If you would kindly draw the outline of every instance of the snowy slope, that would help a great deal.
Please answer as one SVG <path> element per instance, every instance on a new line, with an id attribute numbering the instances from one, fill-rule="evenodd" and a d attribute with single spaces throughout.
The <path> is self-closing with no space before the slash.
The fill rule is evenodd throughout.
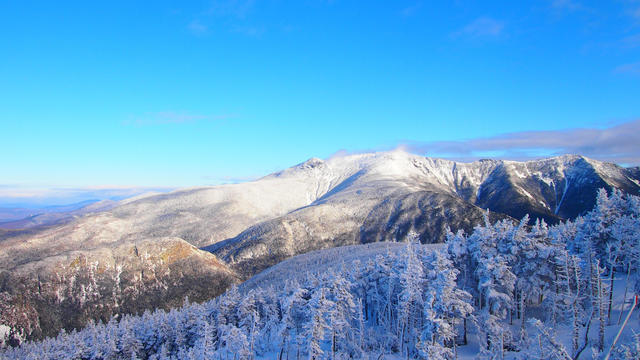
<path id="1" fill-rule="evenodd" d="M 520 218 L 526 213 L 554 222 L 564 218 L 571 218 L 591 208 L 598 188 L 618 188 L 635 195 L 640 192 L 640 172 L 576 156 L 566 156 L 527 162 L 484 160 L 468 163 L 422 157 L 398 151 L 336 157 L 325 160 L 315 158 L 252 182 L 239 184 L 183 189 L 164 194 L 150 194 L 122 201 L 110 210 L 82 216 L 69 223 L 23 234 L 0 232 L 0 273 L 9 274 L 41 288 L 67 286 L 70 278 L 51 280 L 60 268 L 69 268 L 76 258 L 68 254 L 84 255 L 116 252 L 168 238 L 211 251 L 226 269 L 224 273 L 246 278 L 289 257 L 315 250 L 371 242 L 404 240 L 410 231 L 418 232 L 423 243 L 441 242 L 447 229 L 471 231 L 475 225 L 482 223 L 484 209 L 491 209 L 491 220 L 509 217 Z M 184 284 L 201 281 L 199 271 L 187 271 Z M 99 267 L 111 262 L 108 257 L 95 257 Z M 41 310 L 28 303 L 35 319 Z M 135 270 L 126 275 L 134 277 Z M 162 252 L 160 247 L 153 251 Z"/>
<path id="2" fill-rule="evenodd" d="M 461 207 L 479 207 L 518 218 L 526 213 L 551 221 L 562 218 L 571 218 L 591 208 L 598 188 L 618 188 L 636 195 L 640 190 L 638 173 L 617 166 L 577 156 L 566 156 L 537 161 L 520 162 L 487 160 L 465 163 L 422 157 L 398 151 L 337 157 L 326 160 L 313 159 L 285 170 L 248 183 L 177 190 L 171 193 L 151 195 L 123 201 L 112 210 L 81 218 L 71 223 L 43 231 L 36 235 L 5 239 L 0 248 L 26 248 L 39 247 L 39 257 L 50 256 L 60 252 L 93 248 L 106 244 L 135 241 L 139 239 L 171 236 L 181 238 L 199 247 L 211 245 L 237 236 L 254 225 L 302 212 L 310 208 L 318 208 L 319 214 L 309 214 L 311 220 L 326 217 L 319 231 L 334 227 L 336 221 L 353 222 L 354 226 L 363 224 L 367 214 L 385 201 L 427 192 L 450 209 Z M 0 262 L 5 269 L 32 260 L 15 253 L 8 257 L 0 252 Z"/>
<path id="3" fill-rule="evenodd" d="M 330 159 L 325 161 L 314 159 L 267 178 L 303 176 L 313 169 L 314 175 L 326 181 L 329 191 L 307 206 L 248 228 L 237 236 L 205 248 L 231 264 L 241 274 L 251 275 L 291 256 L 313 250 L 353 244 L 403 239 L 411 229 L 421 234 L 421 242 L 426 243 L 442 241 L 447 229 L 471 231 L 475 225 L 481 223 L 484 209 L 492 210 L 492 221 L 507 216 L 521 218 L 526 214 L 554 223 L 564 218 L 572 218 L 592 208 L 599 188 L 619 188 L 636 195 L 640 189 L 632 180 L 631 172 L 612 164 L 607 164 L 577 156 L 565 156 L 537 161 L 522 162 L 485 160 L 469 163 L 427 158 L 396 151 L 386 153 L 364 154 Z"/>
<path id="4" fill-rule="evenodd" d="M 393 253 L 394 254 L 406 247 L 406 243 L 392 242 L 380 242 L 376 243 L 345 246 L 328 249 L 314 251 L 287 259 L 259 273 L 242 283 L 239 287 L 241 292 L 245 292 L 259 288 L 266 289 L 270 287 L 280 287 L 288 281 L 299 280 L 306 278 L 309 273 L 321 273 L 330 268 L 340 269 L 343 265 L 350 264 L 356 260 L 363 262 L 376 257 L 379 254 Z M 435 248 L 442 247 L 442 244 L 429 245 Z"/>

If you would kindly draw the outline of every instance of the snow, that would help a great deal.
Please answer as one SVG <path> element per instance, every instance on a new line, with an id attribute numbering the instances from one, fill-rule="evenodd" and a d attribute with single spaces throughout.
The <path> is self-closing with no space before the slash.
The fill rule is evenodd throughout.
<path id="1" fill-rule="evenodd" d="M 519 191 L 525 195 L 529 198 L 535 201 L 535 198 L 528 192 L 523 188 L 519 186 L 516 186 L 516 187 L 518 190 Z"/>
<path id="2" fill-rule="evenodd" d="M 639 187 L 640 187 L 640 181 L 637 180 L 629 177 L 627 175 L 627 179 L 629 180 Z"/>
<path id="3" fill-rule="evenodd" d="M 551 359 L 572 357 L 583 344 L 587 349 L 579 358 L 588 359 L 602 337 L 602 350 L 607 351 L 620 327 L 617 319 L 625 314 L 625 291 L 634 292 L 640 282 L 638 235 L 638 198 L 615 192 L 609 195 L 601 191 L 595 208 L 576 223 L 562 223 L 550 228 L 542 222 L 528 228 L 526 218 L 519 224 L 507 219 L 475 228 L 472 234 L 450 234 L 446 245 L 422 245 L 415 243 L 368 244 L 313 252 L 284 261 L 218 298 L 203 304 L 187 304 L 180 309 L 167 312 L 160 310 L 140 316 L 125 316 L 118 322 L 93 325 L 83 330 L 38 343 L 28 343 L 0 354 L 9 358 L 89 358 L 100 357 L 128 358 L 172 355 L 180 358 L 240 354 L 243 359 L 257 353 L 259 359 L 273 359 L 280 351 L 317 359 L 340 358 L 454 358 L 451 340 L 461 341 L 463 329 L 470 343 L 456 347 L 457 358 Z M 637 340 L 633 336 L 640 328 L 638 316 L 632 316 L 612 359 L 638 359 Z M 628 274 L 618 274 L 613 281 L 611 321 L 606 318 L 608 272 L 601 267 L 635 269 Z M 585 290 L 596 284 L 597 293 Z M 602 359 L 605 352 L 598 352 L 594 358 Z M 586 268 L 589 258 L 596 266 Z"/>
<path id="4" fill-rule="evenodd" d="M 313 158 L 293 167 L 248 183 L 184 189 L 165 194 L 148 194 L 123 201 L 113 210 L 81 218 L 71 224 L 46 230 L 36 235 L 2 243 L 4 255 L 0 254 L 0 263 L 7 267 L 20 266 L 20 271 L 27 272 L 36 266 L 28 262 L 42 260 L 48 264 L 79 252 L 107 252 L 112 248 L 145 240 L 151 242 L 165 238 L 186 239 L 198 248 L 238 237 L 246 231 L 258 231 L 277 221 L 290 235 L 290 241 L 276 248 L 265 243 L 238 245 L 251 250 L 242 255 L 249 261 L 264 253 L 282 250 L 289 256 L 305 251 L 309 243 L 330 246 L 332 240 L 361 229 L 363 219 L 375 205 L 386 199 L 419 191 L 443 191 L 455 196 L 480 196 L 484 185 L 501 179 L 503 167 L 509 179 L 515 182 L 517 191 L 548 208 L 554 199 L 539 200 L 540 196 L 536 187 L 553 186 L 556 194 L 555 213 L 559 212 L 565 201 L 569 186 L 575 186 L 577 181 L 593 179 L 592 167 L 611 184 L 626 182 L 640 186 L 640 182 L 627 176 L 618 167 L 575 156 L 567 156 L 521 163 L 509 161 L 479 161 L 467 163 L 423 157 L 399 151 L 333 157 L 325 160 Z M 328 251 L 316 259 L 272 268 L 263 273 L 261 281 L 275 283 L 283 281 L 278 273 L 291 274 L 287 268 L 311 270 L 342 261 L 346 263 L 385 253 L 386 249 L 373 244 L 366 250 L 341 249 L 347 254 Z M 565 186 L 560 197 L 554 187 L 563 181 Z M 250 280 L 247 285 L 254 284 L 259 280 Z M 467 199 L 472 205 L 476 199 Z"/>
<path id="5" fill-rule="evenodd" d="M 183 189 L 163 194 L 147 194 L 121 201 L 117 207 L 109 211 L 80 218 L 70 224 L 41 232 L 36 236 L 18 240 L 5 252 L 13 254 L 13 250 L 46 247 L 45 251 L 28 251 L 28 256 L 45 258 L 81 248 L 90 244 L 101 245 L 160 236 L 180 237 L 199 247 L 208 246 L 234 237 L 254 225 L 292 213 L 305 207 L 333 201 L 343 201 L 346 205 L 364 209 L 372 204 L 362 202 L 360 194 L 368 194 L 371 201 L 387 197 L 391 194 L 410 193 L 434 188 L 455 196 L 475 194 L 475 198 L 463 199 L 473 203 L 481 196 L 483 185 L 494 180 L 491 175 L 499 166 L 505 166 L 508 171 L 513 171 L 514 178 L 525 180 L 534 176 L 547 184 L 558 184 L 565 180 L 565 196 L 569 182 L 585 178 L 590 166 L 611 177 L 609 183 L 620 182 L 620 168 L 593 160 L 576 165 L 580 157 L 566 156 L 544 160 L 523 162 L 487 160 L 465 163 L 419 156 L 400 151 L 393 151 L 332 157 L 326 160 L 314 158 L 290 168 L 247 183 Z M 16 261 L 10 258 L 0 258 L 9 268 L 27 260 Z M 523 185 L 517 190 L 528 198 L 535 198 Z M 556 202 L 555 213 L 559 211 L 564 201 L 564 196 Z M 572 170 L 564 175 L 564 168 Z M 631 183 L 626 176 L 623 181 Z M 640 185 L 636 179 L 633 184 Z"/>
<path id="6" fill-rule="evenodd" d="M 569 189 L 570 184 L 570 180 L 567 176 L 565 179 L 565 183 L 562 195 L 559 202 L 557 203 L 556 208 L 554 212 L 557 215 L 563 203 L 568 189 Z"/>
<path id="7" fill-rule="evenodd" d="M 548 187 L 554 186 L 554 179 L 551 177 L 544 174 L 540 171 L 536 171 L 532 173 L 532 174 L 541 181 L 545 183 Z M 558 172 L 562 172 L 562 168 L 558 168 Z"/>
<path id="8" fill-rule="evenodd" d="M 525 179 L 529 177 L 529 176 L 525 174 L 520 172 L 516 169 L 513 170 L 516 175 L 517 176 L 522 179 Z"/>
<path id="9" fill-rule="evenodd" d="M 0 348 L 3 348 L 5 345 L 5 341 L 8 340 L 11 329 L 9 326 L 2 324 L 0 324 Z"/>

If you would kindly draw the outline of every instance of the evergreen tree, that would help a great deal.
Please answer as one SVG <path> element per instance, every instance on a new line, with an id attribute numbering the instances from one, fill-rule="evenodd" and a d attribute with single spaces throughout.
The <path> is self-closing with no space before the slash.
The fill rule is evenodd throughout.
<path id="1" fill-rule="evenodd" d="M 308 356 L 309 360 L 321 359 L 324 352 L 321 345 L 325 342 L 326 332 L 329 328 L 330 330 L 328 315 L 335 303 L 334 303 L 326 297 L 328 289 L 322 286 L 313 293 L 309 303 L 310 319 L 305 328 L 305 333 L 304 333 L 308 347 Z"/>
<path id="2" fill-rule="evenodd" d="M 414 351 L 419 330 L 418 323 L 420 316 L 423 299 L 424 274 L 422 263 L 418 258 L 415 252 L 415 244 L 408 242 L 405 248 L 405 264 L 400 280 L 400 292 L 398 296 L 398 336 L 399 342 L 398 346 L 402 355 L 406 354 L 410 356 Z"/>
<path id="3" fill-rule="evenodd" d="M 458 323 L 469 316 L 473 311 L 470 294 L 456 287 L 458 270 L 454 268 L 451 260 L 445 255 L 439 251 L 434 251 L 427 256 L 425 260 L 430 265 L 426 273 L 428 286 L 424 296 L 423 325 L 418 346 L 421 355 L 427 359 L 453 359 L 456 342 Z"/>

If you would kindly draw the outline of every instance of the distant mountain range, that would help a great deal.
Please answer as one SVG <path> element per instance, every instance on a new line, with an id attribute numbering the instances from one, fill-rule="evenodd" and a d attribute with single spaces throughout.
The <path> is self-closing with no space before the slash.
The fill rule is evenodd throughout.
<path id="1" fill-rule="evenodd" d="M 65 223 L 71 221 L 77 217 L 92 213 L 109 210 L 117 205 L 117 201 L 107 200 L 87 200 L 81 202 L 65 205 L 58 205 L 38 207 L 17 207 L 6 208 L 0 207 L 0 229 L 17 231 L 26 230 L 30 230 L 36 228 L 50 226 Z"/>
<path id="2" fill-rule="evenodd" d="M 323 248 L 382 241 L 402 241 L 415 232 L 423 243 L 441 243 L 448 229 L 469 231 L 481 222 L 485 210 L 489 208 L 492 221 L 506 217 L 520 218 L 526 214 L 552 223 L 577 216 L 593 208 L 598 188 L 617 189 L 636 195 L 640 194 L 640 170 L 571 155 L 526 162 L 487 160 L 465 163 L 422 157 L 396 151 L 331 158 L 327 160 L 313 159 L 249 183 L 185 189 L 163 194 L 143 195 L 113 204 L 104 211 L 81 215 L 68 222 L 27 233 L 0 232 L 0 322 L 30 338 L 54 334 L 62 327 L 79 327 L 91 318 L 107 320 L 116 313 L 137 313 L 149 308 L 177 306 L 185 295 L 192 300 L 200 301 L 219 294 L 229 286 L 292 256 Z"/>

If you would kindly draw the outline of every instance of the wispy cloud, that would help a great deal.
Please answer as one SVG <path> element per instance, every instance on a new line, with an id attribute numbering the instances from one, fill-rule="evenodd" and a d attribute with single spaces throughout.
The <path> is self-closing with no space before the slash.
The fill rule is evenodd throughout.
<path id="1" fill-rule="evenodd" d="M 229 16 L 239 18 L 245 18 L 253 9 L 255 5 L 255 0 L 218 0 L 212 2 L 210 7 L 205 10 L 203 14 L 214 16 L 221 16 L 225 17 Z"/>
<path id="2" fill-rule="evenodd" d="M 494 38 L 500 36 L 503 32 L 505 26 L 503 22 L 494 19 L 489 17 L 480 17 L 458 30 L 452 33 L 451 36 L 455 38 L 483 39 L 490 38 Z"/>
<path id="3" fill-rule="evenodd" d="M 200 36 L 210 33 L 210 28 L 214 23 L 216 29 L 222 29 L 232 32 L 252 36 L 260 35 L 265 31 L 262 28 L 248 24 L 250 15 L 255 6 L 255 0 L 214 0 L 208 7 L 194 15 L 193 20 L 187 24 L 187 28 L 193 35 Z"/>
<path id="4" fill-rule="evenodd" d="M 235 26 L 237 27 L 233 27 L 231 31 L 235 33 L 241 34 L 252 37 L 258 37 L 265 33 L 266 31 L 267 30 L 263 27 L 247 26 Z"/>
<path id="5" fill-rule="evenodd" d="M 417 2 L 414 4 L 406 7 L 401 10 L 400 9 L 400 14 L 404 17 L 409 17 L 414 15 L 419 11 L 422 6 L 422 2 Z"/>
<path id="6" fill-rule="evenodd" d="M 198 20 L 194 20 L 189 23 L 187 27 L 190 32 L 195 35 L 202 35 L 207 33 L 208 31 L 208 26 L 207 26 L 203 24 Z"/>
<path id="7" fill-rule="evenodd" d="M 632 18 L 638 22 L 640 22 L 640 5 L 629 10 L 629 14 Z M 637 6 L 637 3 L 636 4 Z"/>
<path id="8" fill-rule="evenodd" d="M 586 9 L 584 5 L 574 0 L 553 0 L 551 3 L 552 8 L 556 9 L 572 11 L 584 10 Z"/>
<path id="9" fill-rule="evenodd" d="M 614 68 L 613 72 L 616 74 L 637 75 L 640 75 L 640 62 L 637 62 L 633 63 L 623 64 Z"/>
<path id="10" fill-rule="evenodd" d="M 532 131 L 508 133 L 486 138 L 481 138 L 458 141 L 443 141 L 420 143 L 408 143 L 404 145 L 408 151 L 424 154 L 428 156 L 443 157 L 466 161 L 474 160 L 485 157 L 496 157 L 505 159 L 522 160 L 565 154 L 579 154 L 597 159 L 628 165 L 640 165 L 640 119 L 604 128 L 578 128 L 550 131 Z"/>
<path id="11" fill-rule="evenodd" d="M 221 121 L 237 117 L 231 114 L 211 115 L 202 115 L 185 112 L 165 111 L 164 112 L 148 113 L 136 116 L 130 116 L 130 118 L 123 122 L 124 125 L 143 126 L 173 124 L 184 124 L 193 123 L 201 121 Z"/>
<path id="12" fill-rule="evenodd" d="M 620 44 L 624 47 L 628 48 L 632 48 L 639 47 L 640 45 L 640 33 L 632 35 L 628 36 L 627 36 L 620 40 Z"/>

